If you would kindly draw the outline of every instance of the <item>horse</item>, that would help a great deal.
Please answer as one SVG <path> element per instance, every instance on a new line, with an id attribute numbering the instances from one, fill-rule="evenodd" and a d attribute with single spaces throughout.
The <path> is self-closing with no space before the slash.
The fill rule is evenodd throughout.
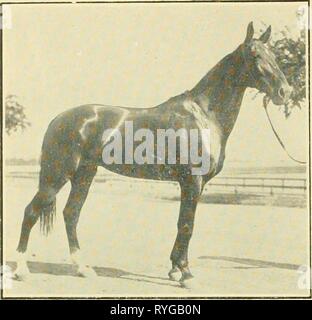
<path id="1" fill-rule="evenodd" d="M 180 186 L 181 196 L 179 216 L 177 226 L 177 234 L 170 257 L 172 266 L 168 274 L 170 280 L 179 281 L 182 287 L 186 287 L 189 280 L 193 278 L 188 261 L 188 249 L 193 230 L 196 208 L 205 184 L 221 171 L 225 160 L 225 150 L 228 139 L 237 119 L 246 88 L 254 88 L 272 100 L 275 105 L 285 104 L 290 98 L 292 90 L 285 76 L 277 64 L 274 55 L 266 44 L 271 36 L 271 26 L 255 40 L 253 23 L 249 22 L 244 41 L 234 51 L 227 55 L 208 72 L 192 89 L 173 97 L 157 106 L 149 108 L 137 108 L 110 106 L 97 104 L 79 106 L 68 110 L 55 117 L 49 125 L 44 137 L 41 153 L 39 184 L 38 190 L 32 200 L 25 209 L 17 251 L 20 258 L 14 276 L 21 280 L 29 273 L 25 257 L 31 230 L 38 220 L 44 233 L 48 234 L 52 227 L 57 194 L 69 180 L 71 184 L 71 190 L 63 213 L 71 258 L 74 264 L 78 266 L 78 273 L 82 276 L 91 276 L 94 271 L 81 260 L 80 248 L 76 230 L 81 209 L 87 197 L 91 184 L 99 166 L 124 176 L 156 180 L 177 182 Z M 134 129 L 147 128 L 153 132 L 162 129 L 172 128 L 177 129 L 184 128 L 188 131 L 195 128 L 201 132 L 208 128 L 210 133 L 209 170 L 201 174 L 192 174 L 196 164 L 192 163 L 162 163 L 150 164 L 145 162 L 139 163 L 103 163 L 103 150 L 112 137 L 103 140 L 103 132 L 108 129 L 119 131 L 125 141 L 125 123 L 131 121 Z M 198 145 L 203 149 L 206 145 L 201 137 Z M 177 149 L 182 148 L 181 139 Z"/>

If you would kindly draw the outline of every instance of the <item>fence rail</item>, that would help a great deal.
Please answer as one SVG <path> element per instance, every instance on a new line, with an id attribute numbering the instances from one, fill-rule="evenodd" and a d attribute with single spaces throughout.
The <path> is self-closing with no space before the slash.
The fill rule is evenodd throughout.
<path id="1" fill-rule="evenodd" d="M 307 189 L 307 180 L 304 178 L 293 178 L 289 177 L 285 178 L 263 177 L 252 177 L 244 176 L 246 177 L 230 176 L 217 176 L 211 180 L 205 188 L 205 191 L 209 192 L 208 186 L 225 188 L 228 189 L 232 188 L 232 191 L 236 192 L 240 191 L 257 192 L 268 192 L 272 194 L 280 192 L 284 193 L 288 190 L 290 194 L 305 194 Z M 31 178 L 33 179 L 37 177 L 39 173 L 37 172 L 11 171 L 8 176 L 20 178 Z M 95 181 L 99 182 L 114 181 L 124 181 L 121 176 L 102 174 L 103 175 L 98 175 Z M 142 182 L 142 180 L 138 180 L 137 182 Z M 133 184 L 136 180 L 132 180 Z M 156 183 L 161 181 L 153 181 Z M 145 180 L 150 182 L 152 180 Z"/>
<path id="2" fill-rule="evenodd" d="M 271 195 L 280 191 L 284 192 L 286 190 L 296 190 L 305 193 L 307 188 L 307 184 L 306 179 L 302 178 L 279 178 L 257 177 L 216 177 L 208 183 L 210 187 L 211 186 L 224 187 L 234 188 L 234 192 L 238 192 L 238 188 L 242 189 L 245 188 L 253 188 L 260 189 L 263 191 L 269 191 Z M 259 183 L 255 183 L 255 181 L 259 181 Z"/>

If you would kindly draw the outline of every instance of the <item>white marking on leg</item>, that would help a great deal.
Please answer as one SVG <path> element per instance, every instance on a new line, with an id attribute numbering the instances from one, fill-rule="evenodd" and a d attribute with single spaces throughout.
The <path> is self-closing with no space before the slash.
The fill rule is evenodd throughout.
<path id="1" fill-rule="evenodd" d="M 22 280 L 29 274 L 29 270 L 27 264 L 26 257 L 27 259 L 26 253 L 18 253 L 17 259 L 17 267 L 14 273 L 13 277 L 18 280 Z"/>
<path id="2" fill-rule="evenodd" d="M 81 258 L 81 254 L 79 250 L 75 251 L 75 252 L 71 254 L 71 259 L 73 264 L 79 265 L 80 264 L 82 259 Z"/>
<path id="3" fill-rule="evenodd" d="M 170 280 L 175 281 L 179 281 L 179 280 L 181 277 L 181 271 L 176 267 L 174 268 L 173 268 L 169 271 L 168 275 Z"/>
<path id="4" fill-rule="evenodd" d="M 71 254 L 71 257 L 72 263 L 78 266 L 77 272 L 80 276 L 85 277 L 93 277 L 97 275 L 93 268 L 89 265 L 86 264 L 84 260 L 80 250 L 77 250 L 77 251 Z"/>

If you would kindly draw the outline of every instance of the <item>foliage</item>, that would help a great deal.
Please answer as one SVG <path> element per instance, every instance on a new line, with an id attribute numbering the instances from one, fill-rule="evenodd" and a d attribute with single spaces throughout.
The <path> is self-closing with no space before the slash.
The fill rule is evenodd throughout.
<path id="1" fill-rule="evenodd" d="M 20 129 L 24 130 L 27 126 L 30 126 L 30 122 L 26 121 L 26 116 L 24 112 L 24 106 L 23 106 L 17 101 L 17 97 L 14 95 L 8 95 L 5 100 L 5 129 L 7 134 L 10 135 L 12 132 L 16 132 L 19 128 Z"/>
<path id="2" fill-rule="evenodd" d="M 284 108 L 283 111 L 286 118 L 290 115 L 292 110 L 296 107 L 301 108 L 305 104 L 306 94 L 306 41 L 305 30 L 302 30 L 297 38 L 293 38 L 287 28 L 279 33 L 281 37 L 277 40 L 270 40 L 269 46 L 274 53 L 278 64 L 285 75 L 289 83 L 293 88 L 293 90 L 290 101 Z"/>

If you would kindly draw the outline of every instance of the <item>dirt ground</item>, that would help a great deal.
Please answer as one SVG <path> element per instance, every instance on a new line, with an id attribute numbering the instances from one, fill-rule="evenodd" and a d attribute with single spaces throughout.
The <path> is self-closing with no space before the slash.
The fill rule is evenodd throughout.
<path id="1" fill-rule="evenodd" d="M 5 288 L 5 296 L 72 296 L 76 297 L 89 296 L 99 297 L 118 296 L 299 296 L 308 296 L 308 290 L 298 286 L 302 274 L 298 269 L 309 262 L 309 218 L 307 209 L 250 205 L 214 204 L 200 203 L 196 215 L 195 228 L 190 248 L 190 265 L 195 278 L 190 289 L 181 288 L 178 282 L 169 281 L 167 276 L 170 266 L 169 256 L 176 234 L 176 225 L 178 216 L 179 202 L 153 198 L 153 192 L 157 193 L 154 184 L 140 183 L 130 186 L 106 182 L 108 183 L 94 183 L 81 214 L 78 231 L 80 243 L 84 257 L 97 273 L 97 278 L 79 278 L 69 258 L 68 247 L 62 213 L 69 191 L 68 185 L 57 196 L 57 217 L 52 234 L 46 238 L 40 234 L 38 224 L 32 231 L 28 253 L 28 265 L 31 273 L 26 281 L 12 281 L 12 288 Z M 36 190 L 37 180 L 33 179 L 7 178 L 5 182 L 4 234 L 5 262 L 14 270 L 16 263 L 16 248 L 25 205 L 30 201 Z M 178 195 L 176 187 L 163 183 L 157 185 L 164 194 Z M 151 192 L 146 194 L 147 186 Z"/>

